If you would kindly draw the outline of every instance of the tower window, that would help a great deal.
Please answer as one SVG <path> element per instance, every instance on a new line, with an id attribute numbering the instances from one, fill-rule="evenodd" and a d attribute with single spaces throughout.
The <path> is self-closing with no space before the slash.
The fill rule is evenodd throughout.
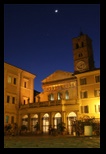
<path id="1" fill-rule="evenodd" d="M 84 47 L 84 42 L 82 42 L 82 47 Z"/>
<path id="2" fill-rule="evenodd" d="M 79 48 L 78 42 L 76 45 L 76 49 Z"/>
<path id="3" fill-rule="evenodd" d="M 81 53 L 77 56 L 82 57 L 84 55 Z"/>

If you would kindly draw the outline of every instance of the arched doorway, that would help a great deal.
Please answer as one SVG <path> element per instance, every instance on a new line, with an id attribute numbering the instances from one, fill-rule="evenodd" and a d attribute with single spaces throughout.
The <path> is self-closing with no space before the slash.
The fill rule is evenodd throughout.
<path id="1" fill-rule="evenodd" d="M 36 113 L 35 115 L 31 117 L 31 129 L 33 132 L 36 131 L 36 127 L 35 129 L 34 127 L 38 121 L 38 115 Z"/>
<path id="2" fill-rule="evenodd" d="M 77 117 L 75 112 L 70 112 L 68 115 L 68 130 L 69 134 L 73 134 L 73 122 L 76 121 L 76 117 Z"/>
<path id="3" fill-rule="evenodd" d="M 43 117 L 43 133 L 48 133 L 49 129 L 49 114 L 46 113 Z"/>
<path id="4" fill-rule="evenodd" d="M 54 128 L 57 129 L 57 126 L 62 120 L 61 114 L 59 112 L 55 114 L 54 119 Z"/>
<path id="5" fill-rule="evenodd" d="M 25 125 L 28 129 L 28 115 L 24 115 L 22 118 L 22 125 Z"/>

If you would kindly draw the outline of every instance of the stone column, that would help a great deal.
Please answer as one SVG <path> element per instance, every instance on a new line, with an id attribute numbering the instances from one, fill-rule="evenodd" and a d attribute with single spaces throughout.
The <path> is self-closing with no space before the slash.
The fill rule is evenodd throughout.
<path id="1" fill-rule="evenodd" d="M 62 122 L 66 123 L 65 115 L 65 111 L 63 111 L 61 112 L 62 118 Z"/>
<path id="2" fill-rule="evenodd" d="M 43 126 L 43 122 L 42 118 L 41 113 L 38 113 L 38 119 L 40 126 L 40 130 L 43 131 L 43 127 L 41 126 Z"/>
<path id="3" fill-rule="evenodd" d="M 50 111 L 49 116 L 49 125 L 52 125 L 52 113 Z"/>
<path id="4" fill-rule="evenodd" d="M 28 114 L 28 128 L 29 132 L 30 130 L 31 125 L 30 127 L 31 123 L 30 125 L 31 118 L 30 120 L 30 114 Z"/>

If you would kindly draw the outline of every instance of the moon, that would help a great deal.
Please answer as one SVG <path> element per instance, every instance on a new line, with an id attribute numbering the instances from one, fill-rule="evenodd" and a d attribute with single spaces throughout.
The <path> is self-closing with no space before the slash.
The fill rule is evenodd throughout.
<path id="1" fill-rule="evenodd" d="M 58 13 L 58 10 L 56 8 L 55 13 Z"/>

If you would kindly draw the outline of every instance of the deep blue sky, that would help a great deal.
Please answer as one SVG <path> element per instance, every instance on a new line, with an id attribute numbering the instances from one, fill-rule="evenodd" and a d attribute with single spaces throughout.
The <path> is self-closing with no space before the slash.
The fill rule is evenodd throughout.
<path id="1" fill-rule="evenodd" d="M 81 31 L 89 36 L 92 40 L 94 54 L 95 66 L 100 68 L 100 4 L 5 4 L 4 7 L 4 61 L 25 70 L 36 75 L 37 76 L 34 81 L 34 89 L 41 92 L 42 90 L 41 85 L 41 81 L 48 76 L 53 73 L 57 70 L 61 70 L 70 72 L 74 72 L 73 58 L 72 49 L 72 38 L 77 37 Z M 58 9 L 58 13 L 54 13 L 56 9 Z"/>

